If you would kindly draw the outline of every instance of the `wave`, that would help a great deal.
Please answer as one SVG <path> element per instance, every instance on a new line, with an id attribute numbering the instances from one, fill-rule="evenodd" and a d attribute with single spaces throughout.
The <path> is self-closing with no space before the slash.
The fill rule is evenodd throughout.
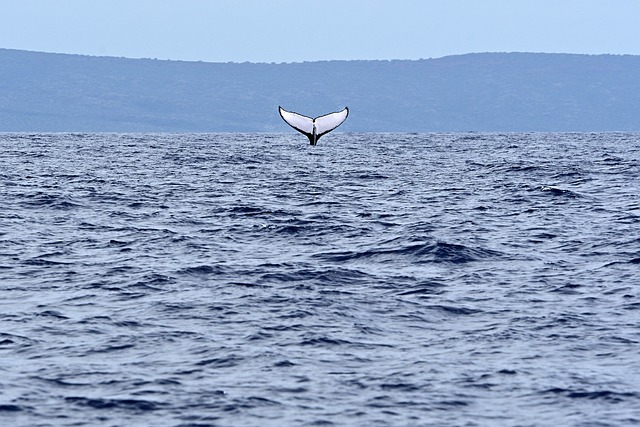
<path id="1" fill-rule="evenodd" d="M 504 253 L 495 250 L 439 241 L 416 241 L 406 242 L 395 239 L 391 241 L 383 242 L 378 246 L 356 251 L 325 252 L 314 255 L 322 260 L 339 263 L 353 261 L 375 261 L 385 263 L 393 262 L 399 259 L 406 259 L 415 263 L 445 263 L 460 264 L 501 259 L 505 257 Z"/>

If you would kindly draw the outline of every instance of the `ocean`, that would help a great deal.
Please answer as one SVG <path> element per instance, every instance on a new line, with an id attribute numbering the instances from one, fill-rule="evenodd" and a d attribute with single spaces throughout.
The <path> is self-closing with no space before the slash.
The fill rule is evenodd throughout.
<path id="1" fill-rule="evenodd" d="M 5 426 L 616 426 L 640 424 L 640 133 L 331 133 L 313 147 L 298 133 L 146 134 L 0 134 L 0 425 Z"/>

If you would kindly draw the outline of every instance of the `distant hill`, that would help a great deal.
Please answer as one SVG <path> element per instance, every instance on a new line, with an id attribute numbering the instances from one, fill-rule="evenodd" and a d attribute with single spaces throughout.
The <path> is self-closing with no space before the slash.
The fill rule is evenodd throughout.
<path id="1" fill-rule="evenodd" d="M 0 49 L 0 131 L 173 131 L 180 132 L 291 131 L 276 113 L 278 105 L 308 115 L 320 115 L 349 105 L 351 115 L 340 131 L 640 131 L 640 56 L 504 53 L 471 54 L 424 60 L 362 61 L 328 61 L 281 64 L 249 63 L 210 63 L 81 56 Z"/>

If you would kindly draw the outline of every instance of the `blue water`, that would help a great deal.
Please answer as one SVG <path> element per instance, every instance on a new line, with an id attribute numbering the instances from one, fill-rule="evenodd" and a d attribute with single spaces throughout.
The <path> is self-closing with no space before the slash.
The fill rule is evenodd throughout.
<path id="1" fill-rule="evenodd" d="M 640 423 L 640 134 L 335 134 L 326 135 L 315 148 L 295 134 L 0 134 L 0 425 L 7 426 L 545 426 L 620 426 Z"/>

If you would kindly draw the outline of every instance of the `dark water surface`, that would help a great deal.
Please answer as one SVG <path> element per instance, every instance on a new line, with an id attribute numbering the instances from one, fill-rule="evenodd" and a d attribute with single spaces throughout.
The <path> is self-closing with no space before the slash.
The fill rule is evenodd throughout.
<path id="1" fill-rule="evenodd" d="M 369 426 L 615 426 L 640 424 L 640 134 L 351 134 L 326 135 L 317 147 L 310 147 L 296 134 L 265 134 L 0 134 L 0 426 L 263 426 L 346 425 Z"/>

